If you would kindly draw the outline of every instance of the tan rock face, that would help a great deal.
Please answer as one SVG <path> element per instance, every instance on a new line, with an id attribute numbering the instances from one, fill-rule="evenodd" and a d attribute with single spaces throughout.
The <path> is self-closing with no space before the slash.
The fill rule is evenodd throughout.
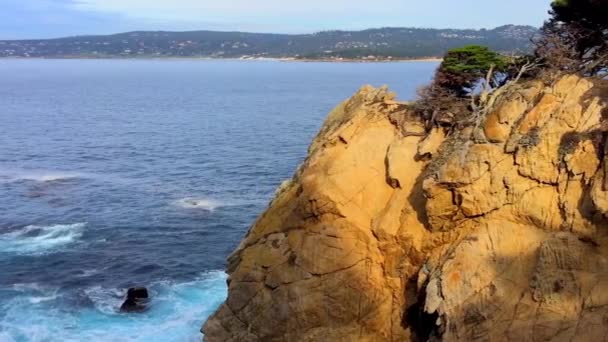
<path id="1" fill-rule="evenodd" d="M 454 340 L 595 340 L 608 334 L 608 237 L 605 217 L 608 213 L 608 182 L 605 175 L 605 136 L 600 123 L 607 103 L 606 86 L 575 77 L 565 77 L 549 88 L 533 82 L 516 87 L 497 101 L 482 127 L 488 142 L 483 144 L 437 130 L 425 135 L 423 126 L 385 89 L 362 88 L 355 96 L 334 109 L 309 149 L 309 156 L 290 181 L 284 183 L 264 214 L 258 219 L 229 261 L 229 298 L 203 326 L 206 341 L 398 341 L 435 339 Z"/>

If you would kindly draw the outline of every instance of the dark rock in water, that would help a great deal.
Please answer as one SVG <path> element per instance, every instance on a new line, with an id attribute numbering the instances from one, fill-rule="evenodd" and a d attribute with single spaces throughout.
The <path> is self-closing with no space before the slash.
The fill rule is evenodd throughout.
<path id="1" fill-rule="evenodd" d="M 149 302 L 149 296 L 147 288 L 143 287 L 128 288 L 127 296 L 120 308 L 120 312 L 140 312 L 146 310 L 147 306 Z"/>
<path id="2" fill-rule="evenodd" d="M 134 288 L 129 288 L 127 294 L 127 298 L 134 299 L 145 299 L 149 298 L 149 294 L 147 288 L 143 287 L 132 287 Z"/>

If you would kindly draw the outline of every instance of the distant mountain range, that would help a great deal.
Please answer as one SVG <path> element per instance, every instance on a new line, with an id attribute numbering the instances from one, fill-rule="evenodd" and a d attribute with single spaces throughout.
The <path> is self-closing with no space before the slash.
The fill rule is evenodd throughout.
<path id="1" fill-rule="evenodd" d="M 531 47 L 530 39 L 538 33 L 538 27 L 507 25 L 488 30 L 434 29 L 412 28 L 384 28 L 359 31 L 325 31 L 312 34 L 275 34 L 203 31 L 177 32 L 155 31 L 141 31 L 110 35 L 84 36 L 38 40 L 10 40 L 0 41 L 0 57 L 86 58 L 188 57 L 219 58 L 291 58 L 314 59 L 404 59 L 442 56 L 447 49 L 472 44 L 486 45 L 497 51 L 519 53 L 529 51 Z"/>

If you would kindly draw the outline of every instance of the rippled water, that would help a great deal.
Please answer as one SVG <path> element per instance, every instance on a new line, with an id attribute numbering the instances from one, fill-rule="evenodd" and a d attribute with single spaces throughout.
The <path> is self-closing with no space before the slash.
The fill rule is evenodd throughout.
<path id="1" fill-rule="evenodd" d="M 290 63 L 249 61 L 0 60 L 0 263 L 0 341 L 184 341 L 200 339 L 199 326 L 225 297 L 224 261 L 258 214 L 264 209 L 276 187 L 294 171 L 328 111 L 364 84 L 389 85 L 404 99 L 412 98 L 416 87 L 428 81 L 437 64 L 425 62 L 377 64 Z M 135 285 L 149 286 L 153 298 L 150 310 L 142 314 L 119 314 L 117 310 L 127 287 Z"/>

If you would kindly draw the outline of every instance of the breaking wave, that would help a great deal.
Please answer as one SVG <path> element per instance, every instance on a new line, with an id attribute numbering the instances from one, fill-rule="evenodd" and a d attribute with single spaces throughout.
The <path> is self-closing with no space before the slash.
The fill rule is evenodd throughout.
<path id="1" fill-rule="evenodd" d="M 76 223 L 74 224 L 64 224 L 44 226 L 30 225 L 18 230 L 5 233 L 0 235 L 0 253 L 35 254 L 45 254 L 64 246 L 73 243 L 81 238 L 86 224 L 84 223 Z"/>
<path id="2" fill-rule="evenodd" d="M 75 293 L 65 293 L 57 296 L 57 290 L 34 287 L 24 287 L 14 290 L 13 299 L 0 304 L 0 310 L 4 313 L 0 318 L 0 341 L 108 341 L 160 341 L 164 342 L 193 341 L 201 341 L 200 327 L 226 297 L 226 275 L 219 271 L 213 271 L 204 274 L 194 281 L 177 283 L 172 281 L 158 282 L 150 285 L 151 305 L 148 311 L 136 314 L 125 314 L 118 311 L 125 289 L 107 289 L 97 286 L 82 291 L 81 295 L 87 298 L 86 304 L 77 308 L 71 307 L 67 298 Z"/>
<path id="3" fill-rule="evenodd" d="M 44 183 L 51 182 L 59 182 L 68 181 L 85 177 L 83 174 L 74 172 L 48 171 L 20 171 L 18 172 L 4 172 L 0 175 L 2 179 L 12 182 L 27 181 L 31 181 Z"/>
<path id="4" fill-rule="evenodd" d="M 202 198 L 184 198 L 174 202 L 176 206 L 186 209 L 196 209 L 208 211 L 213 211 L 221 207 L 225 206 L 225 204 L 221 202 L 214 200 Z"/>

